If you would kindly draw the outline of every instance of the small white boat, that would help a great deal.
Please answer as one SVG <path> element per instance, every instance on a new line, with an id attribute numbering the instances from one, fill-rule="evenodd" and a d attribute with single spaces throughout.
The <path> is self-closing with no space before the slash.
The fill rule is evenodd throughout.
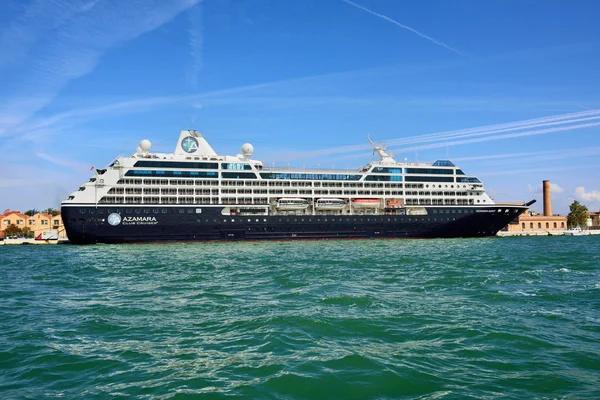
<path id="1" fill-rule="evenodd" d="M 564 232 L 564 235 L 569 236 L 578 236 L 589 235 L 591 234 L 590 231 L 586 230 L 582 230 L 582 228 L 580 227 L 575 227 Z"/>
<path id="2" fill-rule="evenodd" d="M 321 198 L 317 200 L 315 204 L 315 208 L 319 210 L 339 210 L 345 207 L 347 203 L 344 200 L 335 198 Z"/>
<path id="3" fill-rule="evenodd" d="M 282 198 L 277 201 L 277 206 L 276 204 L 277 209 L 282 210 L 304 210 L 308 208 L 309 204 L 308 200 L 300 198 Z"/>

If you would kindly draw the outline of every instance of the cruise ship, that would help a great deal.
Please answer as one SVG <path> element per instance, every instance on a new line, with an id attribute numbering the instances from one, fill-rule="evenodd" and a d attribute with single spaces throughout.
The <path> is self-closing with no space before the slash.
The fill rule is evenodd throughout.
<path id="1" fill-rule="evenodd" d="M 246 143 L 241 146 L 241 154 L 234 156 L 219 156 L 203 135 L 194 130 L 183 130 L 180 134 L 173 154 L 153 153 L 149 140 L 142 140 L 134 155 L 116 159 L 105 168 L 96 170 L 93 176 L 62 202 L 61 211 L 68 238 L 73 244 L 230 240 L 276 240 L 354 238 L 439 238 L 492 236 L 523 212 L 533 203 L 496 203 L 488 196 L 480 179 L 468 175 L 447 159 L 431 163 L 397 162 L 384 146 L 368 139 L 379 158 L 356 170 L 314 169 L 266 166 L 260 161 L 252 159 L 253 145 Z"/>

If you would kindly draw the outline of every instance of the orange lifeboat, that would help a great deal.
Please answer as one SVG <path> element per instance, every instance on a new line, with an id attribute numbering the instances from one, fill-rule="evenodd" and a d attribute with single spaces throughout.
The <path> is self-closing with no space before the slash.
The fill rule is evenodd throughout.
<path id="1" fill-rule="evenodd" d="M 386 202 L 388 208 L 398 208 L 402 206 L 402 205 L 401 201 L 397 200 L 390 200 Z"/>

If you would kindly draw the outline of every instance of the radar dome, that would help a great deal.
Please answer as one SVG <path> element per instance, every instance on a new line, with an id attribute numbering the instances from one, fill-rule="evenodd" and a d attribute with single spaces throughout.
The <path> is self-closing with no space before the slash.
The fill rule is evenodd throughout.
<path id="1" fill-rule="evenodd" d="M 241 148 L 242 154 L 246 157 L 250 157 L 253 153 L 254 149 L 252 145 L 248 143 L 244 143 Z"/>
<path id="2" fill-rule="evenodd" d="M 145 139 L 141 141 L 139 145 L 140 149 L 144 152 L 148 152 L 151 148 L 152 146 L 150 141 L 146 139 Z"/>
<path id="3" fill-rule="evenodd" d="M 136 153 L 139 154 L 143 152 L 141 147 L 139 145 L 136 149 Z"/>

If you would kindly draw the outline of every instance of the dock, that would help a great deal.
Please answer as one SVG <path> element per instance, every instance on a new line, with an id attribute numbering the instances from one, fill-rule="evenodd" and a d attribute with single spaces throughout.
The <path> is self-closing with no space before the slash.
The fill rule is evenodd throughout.
<path id="1" fill-rule="evenodd" d="M 499 231 L 495 236 L 502 237 L 510 237 L 533 236 L 564 236 L 566 231 L 564 230 L 557 230 L 549 231 L 542 230 L 538 231 L 511 231 L 513 232 L 505 231 Z M 588 235 L 600 235 L 600 230 L 590 230 Z"/>
<path id="2" fill-rule="evenodd" d="M 69 240 L 66 238 L 62 238 L 51 240 L 40 240 L 21 238 L 16 239 L 6 239 L 0 241 L 0 246 L 7 245 L 49 245 L 64 244 L 68 244 Z"/>

